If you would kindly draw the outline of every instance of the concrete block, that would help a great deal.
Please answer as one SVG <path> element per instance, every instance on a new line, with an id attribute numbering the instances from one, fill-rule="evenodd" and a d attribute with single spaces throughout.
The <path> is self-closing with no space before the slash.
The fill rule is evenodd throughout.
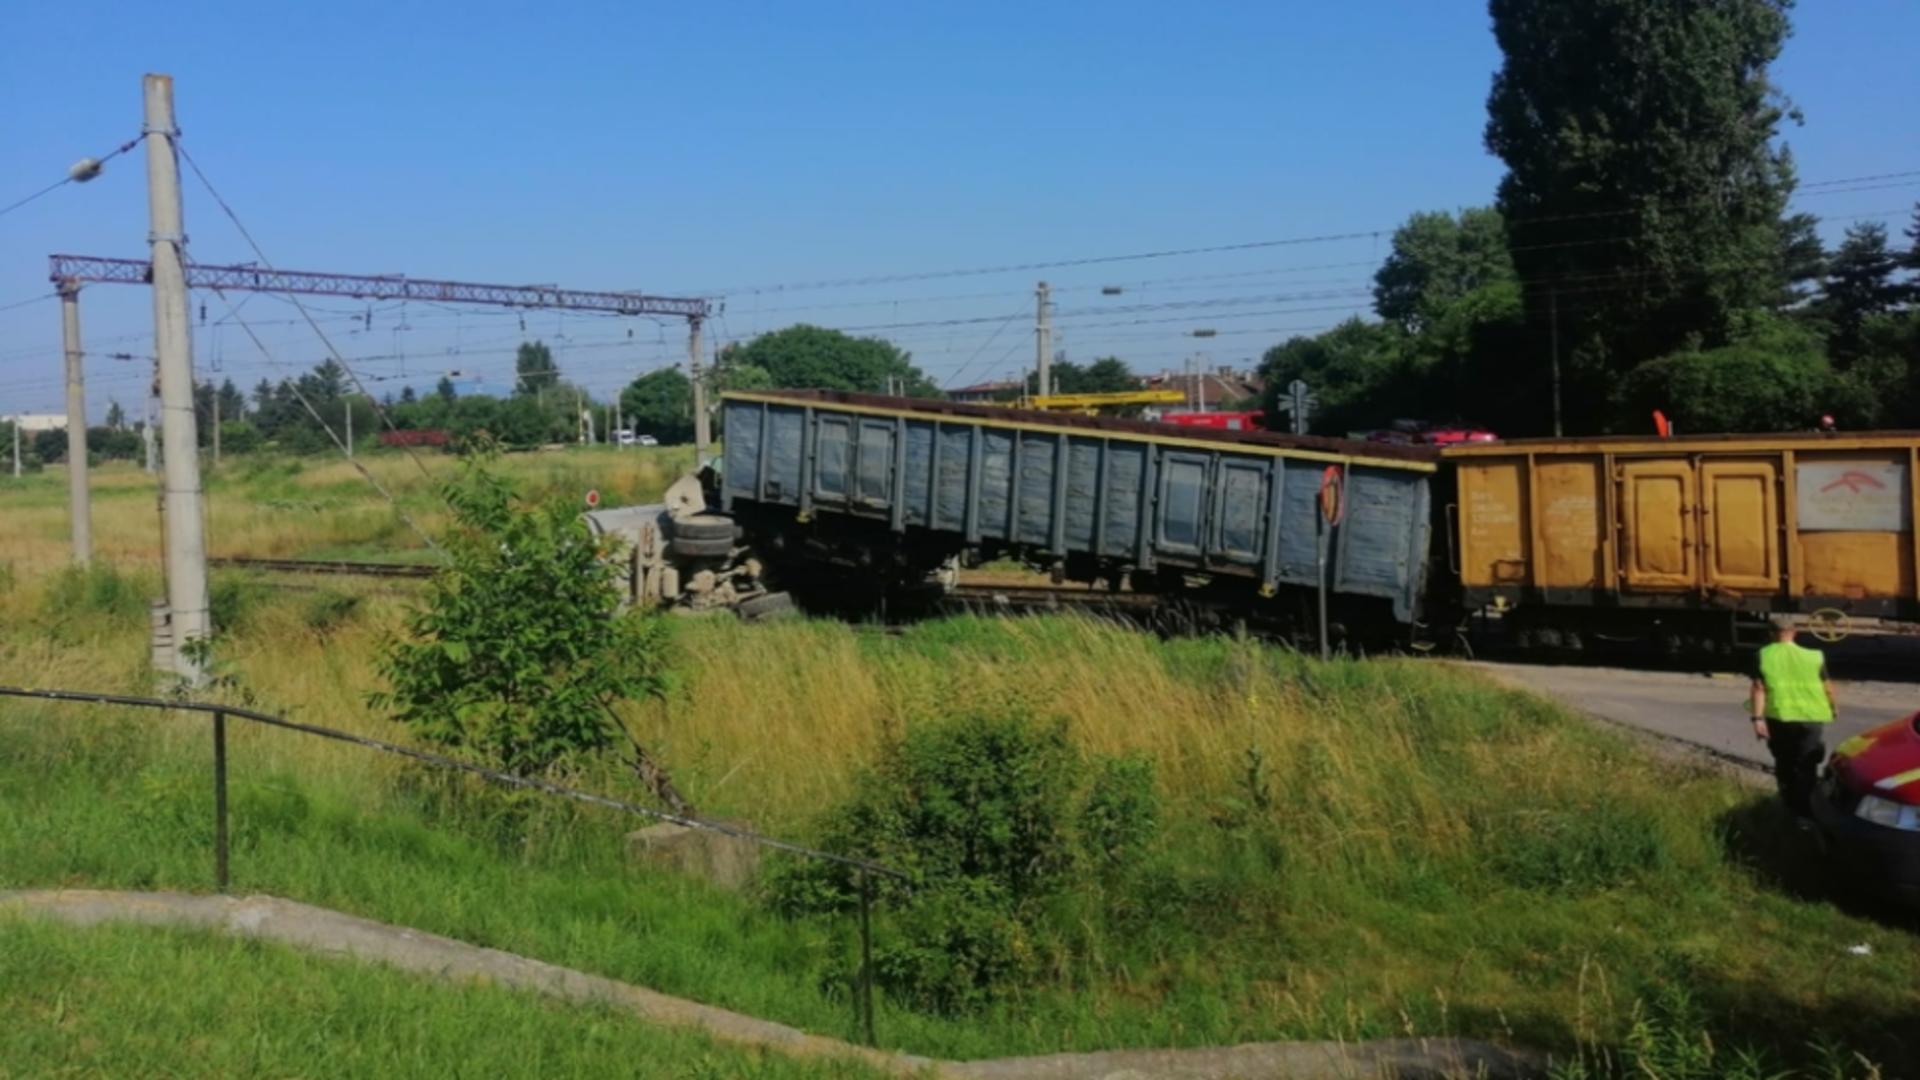
<path id="1" fill-rule="evenodd" d="M 722 887 L 736 890 L 744 887 L 756 875 L 762 850 L 753 842 L 724 834 L 670 823 L 661 823 L 629 833 L 627 839 L 630 858 L 662 868 L 696 877 Z M 745 822 L 719 822 L 741 830 L 751 829 Z"/>

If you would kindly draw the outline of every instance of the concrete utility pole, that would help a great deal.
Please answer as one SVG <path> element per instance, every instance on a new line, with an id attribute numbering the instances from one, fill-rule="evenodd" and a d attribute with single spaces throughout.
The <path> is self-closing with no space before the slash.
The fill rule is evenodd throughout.
<path id="1" fill-rule="evenodd" d="M 22 476 L 21 449 L 21 429 L 20 418 L 16 415 L 12 420 L 12 476 L 17 479 Z"/>
<path id="2" fill-rule="evenodd" d="M 157 395 L 158 375 L 157 367 L 144 404 L 144 421 L 142 429 L 142 436 L 144 456 L 144 471 L 149 474 L 156 472 L 155 426 L 153 412 L 153 399 Z"/>
<path id="3" fill-rule="evenodd" d="M 711 434 L 707 406 L 707 398 L 702 365 L 702 320 L 697 317 L 689 318 L 689 373 L 692 385 L 693 413 L 696 456 L 696 467 L 709 455 L 711 446 Z"/>
<path id="4" fill-rule="evenodd" d="M 211 420 L 212 426 L 211 437 L 212 461 L 215 467 L 219 465 L 221 458 L 221 410 L 220 395 L 216 387 L 214 392 L 211 396 Z"/>
<path id="5" fill-rule="evenodd" d="M 149 74 L 144 77 L 145 127 L 149 189 L 151 271 L 155 326 L 154 341 L 160 372 L 165 508 L 166 580 L 176 672 L 190 684 L 198 685 L 205 676 L 193 645 L 210 637 L 202 491 L 198 453 L 187 290 L 183 254 L 185 240 L 177 156 L 171 76 Z"/>
<path id="6" fill-rule="evenodd" d="M 83 364 L 78 307 L 79 284 L 70 280 L 63 280 L 57 285 L 61 303 L 66 385 L 70 527 L 73 561 L 80 566 L 90 562 L 90 503 Z"/>
<path id="7" fill-rule="evenodd" d="M 1036 286 L 1036 344 L 1037 396 L 1050 396 L 1053 392 L 1051 365 L 1051 316 L 1050 289 L 1047 282 L 1041 281 Z"/>

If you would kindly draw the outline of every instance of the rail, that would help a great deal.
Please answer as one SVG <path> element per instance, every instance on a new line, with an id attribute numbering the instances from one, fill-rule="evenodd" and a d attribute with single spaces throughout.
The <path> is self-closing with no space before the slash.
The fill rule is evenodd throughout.
<path id="1" fill-rule="evenodd" d="M 405 578 L 429 578 L 439 569 L 433 565 L 342 560 L 320 560 L 239 556 L 218 556 L 209 558 L 208 563 L 215 567 L 279 572 Z"/>
<path id="2" fill-rule="evenodd" d="M 858 1018 L 868 1045 L 876 1045 L 872 993 L 871 908 L 873 876 L 911 882 L 907 874 L 877 862 L 822 851 L 736 827 L 675 814 L 532 777 L 517 775 L 421 750 L 232 705 L 58 689 L 40 689 L 0 686 L 0 696 L 76 703 L 210 714 L 213 745 L 214 841 L 215 881 L 221 893 L 230 887 L 228 787 L 226 720 L 230 717 L 403 757 L 437 768 L 467 773 L 504 785 L 536 791 L 645 818 L 722 835 L 764 847 L 848 867 L 857 873 L 859 888 L 859 925 L 861 960 L 857 991 Z"/>

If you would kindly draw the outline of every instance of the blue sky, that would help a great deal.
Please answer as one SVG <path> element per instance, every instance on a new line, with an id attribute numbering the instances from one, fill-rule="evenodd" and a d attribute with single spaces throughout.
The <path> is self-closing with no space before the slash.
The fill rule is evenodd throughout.
<path id="1" fill-rule="evenodd" d="M 807 289 L 754 288 L 1354 232 L 1388 231 L 1413 211 L 1486 203 L 1502 170 L 1481 148 L 1485 93 L 1498 62 L 1481 0 L 1356 0 L 1343 4 L 707 4 L 15 4 L 0 56 L 0 206 L 53 180 L 77 157 L 100 153 L 138 132 L 142 72 L 173 73 L 185 143 L 276 264 L 290 268 L 727 296 L 715 335 L 735 339 L 800 320 L 845 327 L 978 319 L 886 331 L 943 384 L 1002 377 L 1032 359 L 1032 285 L 1042 275 L 1058 287 L 1059 343 L 1077 360 L 1117 353 L 1142 371 L 1176 367 L 1199 347 L 1210 363 L 1246 363 L 1276 341 L 1359 312 L 1385 237 L 1051 269 Z M 1807 118 L 1785 132 L 1806 182 L 1920 169 L 1919 6 L 1907 0 L 1803 4 L 1776 77 Z M 311 300 L 340 349 L 378 389 L 431 385 L 444 370 L 479 371 L 503 387 L 522 317 L 498 311 L 376 306 L 370 330 L 355 322 L 366 304 Z M 143 256 L 146 228 L 141 157 L 130 154 L 90 185 L 70 185 L 0 220 L 0 307 L 45 295 L 48 252 Z M 547 312 L 525 315 L 526 335 L 554 343 L 562 368 L 599 392 L 684 355 L 680 326 Z M 257 296 L 240 311 L 270 346 L 263 358 L 210 295 L 195 345 L 201 375 L 251 384 L 311 366 L 326 350 L 284 301 Z M 146 366 L 106 355 L 149 353 L 150 301 L 144 289 L 98 285 L 82 295 L 95 418 L 111 396 L 136 411 Z M 58 305 L 48 300 L 0 311 L 0 412 L 59 409 Z M 211 264 L 252 258 L 233 228 L 189 177 L 186 212 L 193 259 Z M 1899 228 L 1920 184 L 1801 199 L 1833 224 L 1875 213 Z M 1215 305 L 1114 313 L 1111 308 L 1198 302 Z"/>

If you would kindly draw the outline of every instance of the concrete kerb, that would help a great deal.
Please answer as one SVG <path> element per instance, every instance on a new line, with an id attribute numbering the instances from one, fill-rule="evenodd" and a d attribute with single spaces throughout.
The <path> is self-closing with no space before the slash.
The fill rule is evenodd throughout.
<path id="1" fill-rule="evenodd" d="M 277 943 L 324 954 L 348 956 L 447 981 L 503 985 L 568 1001 L 608 1004 L 648 1022 L 701 1031 L 719 1041 L 800 1058 L 849 1058 L 892 1075 L 961 1077 L 976 1080 L 1115 1080 L 1137 1077 L 1171 1077 L 1186 1080 L 1275 1077 L 1339 1080 L 1367 1077 L 1522 1077 L 1540 1075 L 1546 1062 L 1538 1056 L 1464 1039 L 1388 1040 L 1360 1043 L 1264 1043 L 1222 1048 L 1101 1052 L 963 1062 L 950 1062 L 868 1048 L 549 963 L 275 897 L 82 890 L 0 891 L 0 914 L 32 915 L 82 927 L 117 922 L 190 928 Z"/>

